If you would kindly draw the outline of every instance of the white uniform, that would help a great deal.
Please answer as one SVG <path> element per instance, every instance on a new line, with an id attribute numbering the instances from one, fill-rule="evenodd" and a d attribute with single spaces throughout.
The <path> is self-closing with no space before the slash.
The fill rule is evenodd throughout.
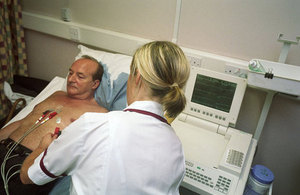
<path id="1" fill-rule="evenodd" d="M 162 106 L 156 102 L 148 101 L 137 101 L 130 105 L 127 109 L 136 109 L 152 113 L 153 115 L 132 111 L 116 111 L 108 113 L 86 113 L 62 131 L 62 135 L 51 144 L 47 150 L 38 157 L 28 171 L 28 175 L 33 182 L 40 185 L 51 181 L 58 176 L 65 174 L 70 175 L 72 180 L 70 190 L 71 194 L 80 194 L 84 195 L 91 194 L 103 194 L 108 195 L 113 194 L 120 195 L 124 194 L 133 195 L 138 195 L 151 194 L 155 195 L 164 194 L 179 194 L 179 186 L 184 176 L 185 164 L 181 143 L 171 126 L 159 119 L 165 120 L 163 116 Z"/>

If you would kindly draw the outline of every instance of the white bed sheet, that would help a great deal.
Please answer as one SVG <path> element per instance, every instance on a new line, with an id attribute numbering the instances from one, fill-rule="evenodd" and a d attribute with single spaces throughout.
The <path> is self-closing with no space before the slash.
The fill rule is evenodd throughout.
<path id="1" fill-rule="evenodd" d="M 56 91 L 61 90 L 66 91 L 66 89 L 65 78 L 59 77 L 54 77 L 50 82 L 41 92 L 24 108 L 14 117 L 7 123 L 7 125 L 15 121 L 22 119 L 26 116 L 33 110 L 34 106 L 44 100 Z"/>

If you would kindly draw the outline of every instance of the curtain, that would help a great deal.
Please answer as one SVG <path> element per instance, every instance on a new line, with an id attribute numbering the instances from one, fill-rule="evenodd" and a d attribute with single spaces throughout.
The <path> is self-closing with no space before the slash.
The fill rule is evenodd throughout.
<path id="1" fill-rule="evenodd" d="M 4 118 L 8 113 L 8 106 L 6 98 L 4 92 L 4 81 L 11 83 L 13 83 L 13 75 L 16 74 L 26 76 L 28 76 L 27 63 L 27 59 L 25 49 L 24 31 L 21 25 L 22 20 L 22 16 L 20 0 L 0 0 L 0 72 L 0 119 Z"/>

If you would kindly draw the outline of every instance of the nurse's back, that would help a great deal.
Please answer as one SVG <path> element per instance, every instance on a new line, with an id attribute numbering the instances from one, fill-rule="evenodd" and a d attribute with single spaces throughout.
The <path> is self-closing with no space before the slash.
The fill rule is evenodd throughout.
<path id="1" fill-rule="evenodd" d="M 110 113 L 111 117 L 109 122 L 111 127 L 112 142 L 113 146 L 109 163 L 109 173 L 107 187 L 107 194 L 178 194 L 178 189 L 183 177 L 185 168 L 184 159 L 181 143 L 170 125 L 157 119 L 152 116 L 135 112 L 117 112 L 115 113 Z M 161 117 L 161 113 L 160 105 L 154 102 L 148 101 L 136 101 L 128 107 L 154 113 Z"/>

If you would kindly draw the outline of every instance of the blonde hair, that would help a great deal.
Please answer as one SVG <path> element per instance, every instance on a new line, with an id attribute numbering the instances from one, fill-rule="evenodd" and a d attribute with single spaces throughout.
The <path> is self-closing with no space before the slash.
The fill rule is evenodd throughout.
<path id="1" fill-rule="evenodd" d="M 138 70 L 143 80 L 150 89 L 151 91 L 151 95 L 159 98 L 160 102 L 163 106 L 164 111 L 166 111 L 166 116 L 174 118 L 185 108 L 186 100 L 183 89 L 185 85 L 189 76 L 190 70 L 190 66 L 182 50 L 175 44 L 171 42 L 165 41 L 155 41 L 147 44 L 138 49 L 134 54 L 130 69 L 131 73 L 135 75 Z"/>

